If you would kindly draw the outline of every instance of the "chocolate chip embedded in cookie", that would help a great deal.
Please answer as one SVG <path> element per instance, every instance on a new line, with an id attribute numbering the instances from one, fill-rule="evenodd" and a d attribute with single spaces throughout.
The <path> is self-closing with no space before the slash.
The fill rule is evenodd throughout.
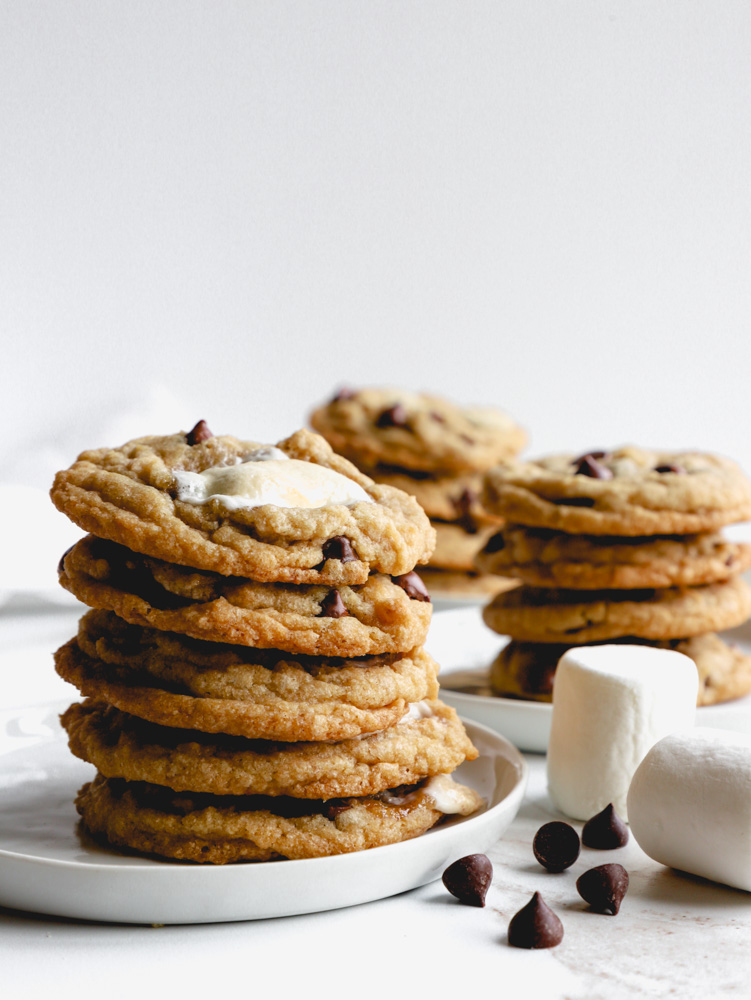
<path id="1" fill-rule="evenodd" d="M 508 525 L 491 538 L 475 561 L 482 571 L 515 577 L 532 586 L 547 588 L 556 587 L 587 590 L 608 589 L 657 588 L 694 585 L 724 580 L 751 567 L 751 545 L 731 541 L 718 532 L 691 535 L 640 537 L 570 535 L 545 529 Z"/>
<path id="2" fill-rule="evenodd" d="M 335 450 L 366 466 L 384 464 L 424 472 L 464 474 L 483 471 L 502 458 L 517 454 L 526 442 L 526 434 L 505 414 L 492 408 L 460 407 L 440 397 L 394 389 L 365 388 L 350 392 L 343 398 L 339 394 L 330 402 L 316 409 L 311 416 L 312 426 L 327 439 Z"/>
<path id="3" fill-rule="evenodd" d="M 492 512 L 512 522 L 570 533 L 637 536 L 700 533 L 751 518 L 751 484 L 733 462 L 710 454 L 656 452 L 630 446 L 588 456 L 556 455 L 533 462 L 504 461 L 486 475 L 483 503 Z"/>
<path id="4" fill-rule="evenodd" d="M 318 799 L 370 795 L 454 770 L 465 760 L 478 756 L 454 710 L 438 701 L 420 702 L 398 723 L 381 732 L 338 742 L 275 743 L 159 726 L 125 714 L 100 702 L 89 701 L 70 706 L 61 717 L 72 753 L 95 766 L 105 776 L 162 785 L 175 791 L 204 792 L 220 795 L 283 795 L 295 798 Z"/>
<path id="5" fill-rule="evenodd" d="M 77 637 L 61 647 L 55 655 L 57 673 L 87 696 L 108 702 L 128 713 L 162 725 L 243 736 L 254 739 L 293 741 L 346 739 L 392 726 L 407 712 L 409 703 L 437 697 L 437 664 L 421 647 L 408 652 L 356 658 L 309 657 L 249 647 L 196 640 L 176 634 L 129 624 L 108 611 L 89 611 L 80 621 Z"/>
<path id="6" fill-rule="evenodd" d="M 477 811 L 482 801 L 476 792 L 443 774 L 397 794 L 385 792 L 375 796 L 320 802 L 283 797 L 227 796 L 175 793 L 155 785 L 104 778 L 98 774 L 94 781 L 83 786 L 75 804 L 89 832 L 117 847 L 184 860 L 217 864 L 245 861 L 261 861 L 279 858 L 312 858 L 352 852 L 411 839 L 431 828 L 449 810 L 465 816 Z"/>
<path id="7" fill-rule="evenodd" d="M 643 644 L 681 652 L 695 662 L 699 675 L 698 706 L 720 703 L 751 693 L 751 656 L 746 655 L 736 646 L 727 643 L 716 634 L 709 632 L 695 637 L 658 641 L 629 636 L 622 640 L 629 644 Z M 572 645 L 567 644 L 524 642 L 513 640 L 503 648 L 490 667 L 490 683 L 494 693 L 500 696 L 545 702 L 551 702 L 555 672 L 559 659 Z"/>
<path id="8" fill-rule="evenodd" d="M 628 636 L 655 639 L 683 638 L 740 625 L 751 613 L 751 588 L 739 577 L 727 581 L 688 588 L 621 591 L 616 590 L 604 591 L 547 590 L 522 586 L 497 596 L 482 612 L 486 624 L 495 631 L 523 641 L 579 644 Z"/>
<path id="9" fill-rule="evenodd" d="M 79 526 L 92 533 L 153 557 L 226 575 L 236 575 L 267 582 L 363 584 L 372 570 L 397 575 L 428 559 L 434 543 L 432 527 L 414 499 L 390 487 L 376 484 L 333 451 L 323 438 L 301 430 L 275 447 L 214 435 L 199 424 L 186 434 L 141 438 L 117 448 L 85 451 L 69 469 L 57 474 L 51 493 L 54 504 Z"/>
<path id="10" fill-rule="evenodd" d="M 431 604 L 421 599 L 412 599 L 404 589 L 385 575 L 372 575 L 363 586 L 336 589 L 347 614 L 342 614 L 332 606 L 329 587 L 263 583 L 196 570 L 139 555 L 110 542 L 87 535 L 64 556 L 60 584 L 89 606 L 111 611 L 128 622 L 203 639 L 320 656 L 352 657 L 409 650 L 424 643 L 430 622 Z"/>

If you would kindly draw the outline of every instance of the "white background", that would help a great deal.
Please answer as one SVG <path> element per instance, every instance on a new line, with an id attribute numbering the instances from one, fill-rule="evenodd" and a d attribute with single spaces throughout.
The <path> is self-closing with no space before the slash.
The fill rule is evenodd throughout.
<path id="1" fill-rule="evenodd" d="M 79 2 L 5 0 L 0 11 L 0 221 L 2 476 L 42 486 L 83 447 L 114 443 L 113 417 L 128 411 L 127 435 L 175 431 L 205 417 L 214 431 L 275 440 L 305 422 L 309 408 L 341 384 L 386 383 L 443 392 L 464 403 L 498 403 L 531 431 L 530 453 L 637 443 L 718 450 L 751 467 L 747 422 L 751 305 L 751 7 L 744 1 L 587 0 L 537 3 L 526 0 L 359 0 Z"/>

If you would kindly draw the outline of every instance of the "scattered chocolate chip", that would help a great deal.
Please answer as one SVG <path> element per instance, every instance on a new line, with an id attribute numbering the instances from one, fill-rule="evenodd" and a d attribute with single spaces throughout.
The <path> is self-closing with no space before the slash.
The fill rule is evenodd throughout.
<path id="1" fill-rule="evenodd" d="M 430 595 L 423 581 L 414 570 L 400 576 L 392 577 L 392 581 L 401 587 L 411 599 L 426 602 L 430 602 Z"/>
<path id="2" fill-rule="evenodd" d="M 442 881 L 448 891 L 461 902 L 469 905 L 481 907 L 485 906 L 485 898 L 492 879 L 493 869 L 491 862 L 484 854 L 474 854 L 463 857 L 452 864 L 443 872 Z"/>
<path id="3" fill-rule="evenodd" d="M 686 474 L 686 469 L 678 465 L 670 464 L 666 464 L 655 467 L 654 471 L 660 473 Z"/>
<path id="4" fill-rule="evenodd" d="M 350 804 L 339 802 L 333 800 L 323 805 L 322 812 L 325 818 L 331 821 L 335 820 L 337 816 L 351 808 Z"/>
<path id="5" fill-rule="evenodd" d="M 382 411 L 376 421 L 376 426 L 381 428 L 405 426 L 408 420 L 408 415 L 404 406 L 398 403 L 393 406 Z"/>
<path id="6" fill-rule="evenodd" d="M 541 826 L 534 837 L 533 846 L 534 854 L 539 863 L 550 872 L 556 873 L 561 872 L 572 865 L 578 857 L 580 852 L 580 841 L 578 833 L 567 823 L 559 821 L 553 821 Z"/>
<path id="7" fill-rule="evenodd" d="M 338 590 L 332 588 L 321 602 L 321 610 L 318 617 L 340 618 L 349 614 Z"/>
<path id="8" fill-rule="evenodd" d="M 443 415 L 435 411 L 431 411 L 430 416 L 433 420 L 439 423 L 445 423 L 446 419 Z"/>
<path id="9" fill-rule="evenodd" d="M 599 813 L 585 823 L 582 833 L 582 841 L 585 846 L 595 849 L 604 850 L 614 849 L 625 845 L 629 839 L 629 832 L 627 826 L 614 810 L 614 805 L 611 803 Z"/>
<path id="10" fill-rule="evenodd" d="M 333 536 L 324 543 L 322 549 L 324 560 L 333 559 L 338 560 L 343 563 L 354 561 L 359 561 L 357 556 L 349 540 L 344 536 Z"/>
<path id="11" fill-rule="evenodd" d="M 609 863 L 587 870 L 576 882 L 577 891 L 596 913 L 605 913 L 618 914 L 621 902 L 629 886 L 629 875 L 624 867 L 616 863 Z"/>
<path id="12" fill-rule="evenodd" d="M 349 400 L 354 398 L 355 394 L 354 390 L 346 386 L 343 386 L 337 391 L 332 400 L 332 402 L 337 402 Z"/>
<path id="13" fill-rule="evenodd" d="M 598 459 L 604 457 L 604 453 L 590 453 L 580 457 L 574 463 L 573 473 L 576 475 L 583 475 L 592 478 L 604 480 L 609 480 L 613 478 L 613 473 L 608 467 L 602 464 Z"/>
<path id="14" fill-rule="evenodd" d="M 187 443 L 192 446 L 206 441 L 214 436 L 207 424 L 205 420 L 199 420 L 191 430 L 187 433 L 186 438 Z"/>
<path id="15" fill-rule="evenodd" d="M 511 946 L 528 949 L 540 949 L 554 947 L 560 943 L 563 937 L 563 927 L 559 918 L 546 904 L 539 893 L 535 892 L 531 900 L 511 918 L 508 930 L 508 942 Z"/>
<path id="16" fill-rule="evenodd" d="M 498 532 L 489 539 L 486 544 L 483 551 L 488 554 L 495 553 L 501 551 L 505 548 L 505 541 L 503 532 Z"/>

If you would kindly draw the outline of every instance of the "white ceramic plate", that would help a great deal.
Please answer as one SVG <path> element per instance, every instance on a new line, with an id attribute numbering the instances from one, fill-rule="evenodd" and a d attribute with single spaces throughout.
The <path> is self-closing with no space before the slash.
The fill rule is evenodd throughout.
<path id="1" fill-rule="evenodd" d="M 91 920 L 159 924 L 231 921 L 301 914 L 367 902 L 415 888 L 438 878 L 450 862 L 469 853 L 484 852 L 502 836 L 521 806 L 527 779 L 527 765 L 517 750 L 496 733 L 471 723 L 466 727 L 481 756 L 461 766 L 455 775 L 486 798 L 487 808 L 475 816 L 456 819 L 413 840 L 358 853 L 318 859 L 218 866 L 202 866 L 129 857 L 82 841 L 76 833 L 77 817 L 72 801 L 79 786 L 93 776 L 91 766 L 71 757 L 57 719 L 58 706 L 0 714 L 0 904 L 14 908 Z"/>
<path id="2" fill-rule="evenodd" d="M 552 713 L 551 704 L 503 698 L 482 693 L 469 693 L 473 687 L 480 692 L 487 688 L 488 666 L 508 640 L 489 629 L 482 620 L 482 607 L 440 611 L 434 615 L 426 647 L 440 665 L 441 699 L 456 708 L 461 715 L 497 731 L 523 751 L 544 753 L 547 749 Z M 698 725 L 742 731 L 751 733 L 751 696 L 728 703 L 698 708 L 696 721 Z M 751 621 L 743 626 L 724 634 L 724 638 L 737 643 L 751 654 Z M 460 685 L 463 690 L 452 690 L 444 684 Z"/>

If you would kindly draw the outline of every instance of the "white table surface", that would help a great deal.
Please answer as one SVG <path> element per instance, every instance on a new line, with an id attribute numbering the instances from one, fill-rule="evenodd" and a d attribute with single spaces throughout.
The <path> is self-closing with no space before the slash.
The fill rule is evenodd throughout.
<path id="1" fill-rule="evenodd" d="M 489 852 L 495 872 L 485 909 L 461 906 L 438 882 L 393 898 L 337 911 L 281 919 L 228 924 L 158 927 L 95 924 L 0 909 L 0 997 L 104 997 L 197 996 L 228 987 L 243 996 L 317 997 L 394 995 L 463 996 L 478 992 L 507 997 L 593 998 L 652 997 L 707 998 L 749 994 L 751 978 L 751 895 L 668 870 L 648 859 L 632 839 L 626 847 L 609 853 L 585 849 L 573 868 L 556 876 L 543 871 L 532 856 L 531 841 L 538 826 L 556 816 L 545 791 L 544 757 L 529 754 L 530 779 L 525 803 L 505 837 Z M 14 597 L 0 608 L 0 708 L 23 707 L 78 695 L 54 674 L 50 653 L 73 634 L 81 606 Z M 511 948 L 506 943 L 507 922 L 537 889 L 564 922 L 565 938 L 557 949 L 532 953 Z M 609 861 L 620 861 L 630 873 L 630 888 L 617 917 L 591 914 L 575 891 L 575 878 L 589 867 Z"/>

